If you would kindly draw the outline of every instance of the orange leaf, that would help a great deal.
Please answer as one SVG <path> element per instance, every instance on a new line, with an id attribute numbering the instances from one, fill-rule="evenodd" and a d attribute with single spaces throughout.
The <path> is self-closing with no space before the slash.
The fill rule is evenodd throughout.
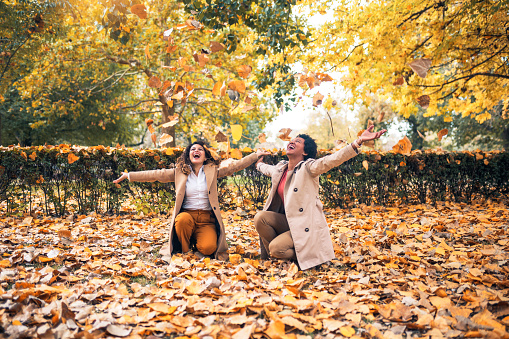
<path id="1" fill-rule="evenodd" d="M 81 157 L 78 157 L 72 153 L 69 153 L 68 156 L 68 163 L 71 164 L 78 160 Z"/>
<path id="2" fill-rule="evenodd" d="M 394 86 L 399 86 L 404 84 L 405 82 L 405 80 L 403 76 L 400 76 L 400 77 L 396 79 L 393 83 Z"/>
<path id="3" fill-rule="evenodd" d="M 273 320 L 269 325 L 266 330 L 265 333 L 271 338 L 284 338 L 286 337 L 285 332 L 285 324 L 282 322 L 278 320 Z"/>
<path id="4" fill-rule="evenodd" d="M 145 118 L 145 122 L 147 126 L 149 126 L 153 124 L 153 119 L 151 119 L 147 118 L 146 120 Z"/>
<path id="5" fill-rule="evenodd" d="M 36 161 L 35 160 L 37 156 L 35 152 L 32 152 L 30 156 L 29 157 L 32 161 Z"/>
<path id="6" fill-rule="evenodd" d="M 173 314 L 177 308 L 178 307 L 173 306 L 169 306 L 168 304 L 161 302 L 154 302 L 156 303 L 151 303 L 146 305 L 152 309 L 153 310 L 162 313 L 169 314 Z"/>
<path id="7" fill-rule="evenodd" d="M 209 62 L 209 58 L 207 54 L 203 53 L 199 54 L 194 54 L 196 55 L 195 60 L 199 63 L 200 67 L 205 67 L 205 65 Z"/>
<path id="8" fill-rule="evenodd" d="M 292 139 L 289 136 L 292 130 L 289 128 L 282 128 L 278 133 L 277 137 L 284 141 L 289 141 Z"/>
<path id="9" fill-rule="evenodd" d="M 131 7 L 131 12 L 136 15 L 141 19 L 146 19 L 147 17 L 146 8 L 144 4 L 136 4 Z"/>
<path id="10" fill-rule="evenodd" d="M 247 65 L 242 65 L 237 67 L 237 71 L 240 77 L 247 79 L 249 76 L 252 70 L 252 67 Z"/>
<path id="11" fill-rule="evenodd" d="M 324 95 L 323 95 L 318 92 L 313 96 L 313 106 L 317 107 L 318 106 L 322 104 L 322 101 L 324 97 Z"/>
<path id="12" fill-rule="evenodd" d="M 164 145 L 172 142 L 173 141 L 173 137 L 172 136 L 165 133 L 163 133 L 160 138 L 159 141 L 160 145 Z"/>
<path id="13" fill-rule="evenodd" d="M 214 86 L 212 92 L 212 94 L 216 96 L 220 96 L 221 94 L 221 90 L 224 85 L 224 82 L 217 82 Z"/>
<path id="14" fill-rule="evenodd" d="M 184 91 L 179 91 L 179 92 L 172 96 L 171 99 L 177 100 L 181 100 L 184 96 Z"/>
<path id="15" fill-rule="evenodd" d="M 245 83 L 241 80 L 233 80 L 235 81 L 231 81 L 228 85 L 228 88 L 235 91 L 242 93 L 245 93 L 246 88 Z"/>
<path id="16" fill-rule="evenodd" d="M 210 51 L 214 53 L 222 50 L 225 49 L 225 46 L 222 44 L 218 42 L 214 41 L 210 41 Z"/>
<path id="17" fill-rule="evenodd" d="M 399 141 L 398 142 L 392 149 L 395 153 L 404 154 L 408 154 L 411 152 L 412 146 L 412 145 L 409 139 L 405 136 L 404 138 Z"/>
<path id="18" fill-rule="evenodd" d="M 168 45 L 166 48 L 166 53 L 171 53 L 177 50 L 177 46 L 175 45 Z M 170 67 L 170 69 L 172 68 L 174 67 Z"/>
<path id="19" fill-rule="evenodd" d="M 383 119 L 385 115 L 385 112 L 381 112 L 378 117 L 377 119 L 377 123 L 380 123 Z"/>
<path id="20" fill-rule="evenodd" d="M 448 129 L 443 129 L 439 131 L 437 135 L 438 135 L 438 140 L 441 141 L 443 137 L 447 135 L 448 133 Z"/>
<path id="21" fill-rule="evenodd" d="M 164 128 L 165 128 L 173 126 L 178 123 L 179 119 L 178 115 L 172 115 L 174 116 L 169 116 L 170 121 L 167 122 L 157 127 Z"/>
<path id="22" fill-rule="evenodd" d="M 258 139 L 260 143 L 265 143 L 266 141 L 266 137 L 265 133 L 261 133 L 258 135 Z"/>
<path id="23" fill-rule="evenodd" d="M 155 131 L 155 130 L 152 124 L 150 124 L 149 126 L 148 124 L 148 129 L 150 133 L 154 133 Z"/>
<path id="24" fill-rule="evenodd" d="M 149 80 L 148 85 L 149 87 L 154 88 L 158 88 L 162 86 L 162 84 L 160 80 L 157 76 L 152 76 Z"/>
<path id="25" fill-rule="evenodd" d="M 430 101 L 430 97 L 427 95 L 423 95 L 419 97 L 418 96 L 417 101 L 422 108 L 427 109 L 429 106 Z"/>
<path id="26" fill-rule="evenodd" d="M 333 78 L 331 77 L 327 74 L 322 73 L 318 73 L 317 76 L 318 80 L 326 82 L 329 81 L 333 81 Z"/>
<path id="27" fill-rule="evenodd" d="M 156 134 L 151 134 L 151 140 L 153 141 L 155 148 L 156 146 L 157 137 Z"/>
<path id="28" fill-rule="evenodd" d="M 145 56 L 147 59 L 151 59 L 151 56 L 149 50 L 149 46 L 148 44 L 145 48 Z"/>

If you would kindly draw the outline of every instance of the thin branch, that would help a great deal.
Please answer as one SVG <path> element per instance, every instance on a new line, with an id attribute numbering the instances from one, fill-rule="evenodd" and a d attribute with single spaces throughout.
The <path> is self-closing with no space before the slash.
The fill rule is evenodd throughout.
<path id="1" fill-rule="evenodd" d="M 411 15 L 406 19 L 398 25 L 397 24 L 397 28 L 399 28 L 405 23 L 410 20 L 418 19 L 419 17 L 430 9 L 434 7 L 433 5 L 431 6 L 429 6 L 418 12 L 414 13 Z"/>
<path id="2" fill-rule="evenodd" d="M 30 36 L 27 36 L 27 37 L 16 49 L 10 56 L 7 62 L 1 75 L 0 76 L 0 81 L 2 80 L 8 68 L 10 63 L 14 56 L 23 45 L 29 40 Z"/>
<path id="3" fill-rule="evenodd" d="M 350 53 L 342 60 L 338 63 L 335 63 L 337 64 L 333 66 L 327 71 L 330 71 L 335 68 L 340 64 L 344 62 L 352 55 L 356 48 L 360 47 L 364 45 L 362 42 L 361 44 L 354 46 L 354 47 Z"/>
<path id="4" fill-rule="evenodd" d="M 117 112 L 120 114 L 128 114 L 135 115 L 142 114 L 146 114 L 159 113 L 163 111 L 161 110 L 159 111 L 151 111 L 135 112 L 131 112 L 133 111 L 127 112 Z"/>
<path id="5" fill-rule="evenodd" d="M 128 108 L 135 108 L 142 104 L 142 103 L 154 101 L 160 101 L 157 99 L 145 99 L 147 100 L 142 100 L 137 103 L 137 104 L 129 106 L 124 106 L 118 108 L 121 110 Z"/>

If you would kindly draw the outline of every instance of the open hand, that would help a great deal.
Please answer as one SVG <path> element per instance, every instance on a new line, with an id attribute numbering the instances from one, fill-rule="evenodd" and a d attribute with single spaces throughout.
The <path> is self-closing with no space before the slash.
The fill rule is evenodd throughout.
<path id="1" fill-rule="evenodd" d="M 258 165 L 258 163 L 263 162 L 263 160 L 264 156 L 269 155 L 270 155 L 270 152 L 267 151 L 262 149 L 258 149 L 256 152 L 257 155 L 259 159 L 257 160 L 256 165 Z"/>
<path id="2" fill-rule="evenodd" d="M 124 172 L 123 172 L 121 176 L 117 179 L 112 182 L 116 184 L 126 179 L 128 179 L 128 173 Z"/>
<path id="3" fill-rule="evenodd" d="M 374 140 L 379 138 L 388 130 L 384 129 L 382 130 L 377 132 L 373 132 L 374 126 L 375 125 L 371 125 L 361 134 L 359 138 L 361 142 L 361 143 L 365 141 Z"/>

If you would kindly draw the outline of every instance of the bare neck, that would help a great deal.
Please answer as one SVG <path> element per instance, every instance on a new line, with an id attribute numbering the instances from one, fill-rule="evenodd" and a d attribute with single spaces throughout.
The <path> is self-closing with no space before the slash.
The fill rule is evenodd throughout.
<path id="1" fill-rule="evenodd" d="M 288 164 L 288 169 L 289 171 L 293 171 L 293 170 L 298 163 L 304 160 L 304 156 L 300 155 L 302 156 L 288 156 L 289 161 Z"/>
<path id="2" fill-rule="evenodd" d="M 197 177 L 198 175 L 200 170 L 203 165 L 204 164 L 193 164 L 192 166 L 193 172 L 194 172 Z"/>

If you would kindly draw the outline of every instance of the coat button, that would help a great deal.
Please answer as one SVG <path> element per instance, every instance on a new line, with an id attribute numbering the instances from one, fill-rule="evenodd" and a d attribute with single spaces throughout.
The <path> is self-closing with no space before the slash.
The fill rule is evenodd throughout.
<path id="1" fill-rule="evenodd" d="M 301 208 L 300 207 L 299 212 L 303 212 L 303 208 Z"/>
<path id="2" fill-rule="evenodd" d="M 294 192 L 297 192 L 298 190 L 298 188 L 294 188 Z"/>
<path id="3" fill-rule="evenodd" d="M 211 194 L 210 190 L 208 193 Z"/>
<path id="4" fill-rule="evenodd" d="M 216 210 L 216 207 L 214 205 L 214 210 Z"/>
<path id="5" fill-rule="evenodd" d="M 309 232 L 309 228 L 305 228 L 305 232 Z"/>

